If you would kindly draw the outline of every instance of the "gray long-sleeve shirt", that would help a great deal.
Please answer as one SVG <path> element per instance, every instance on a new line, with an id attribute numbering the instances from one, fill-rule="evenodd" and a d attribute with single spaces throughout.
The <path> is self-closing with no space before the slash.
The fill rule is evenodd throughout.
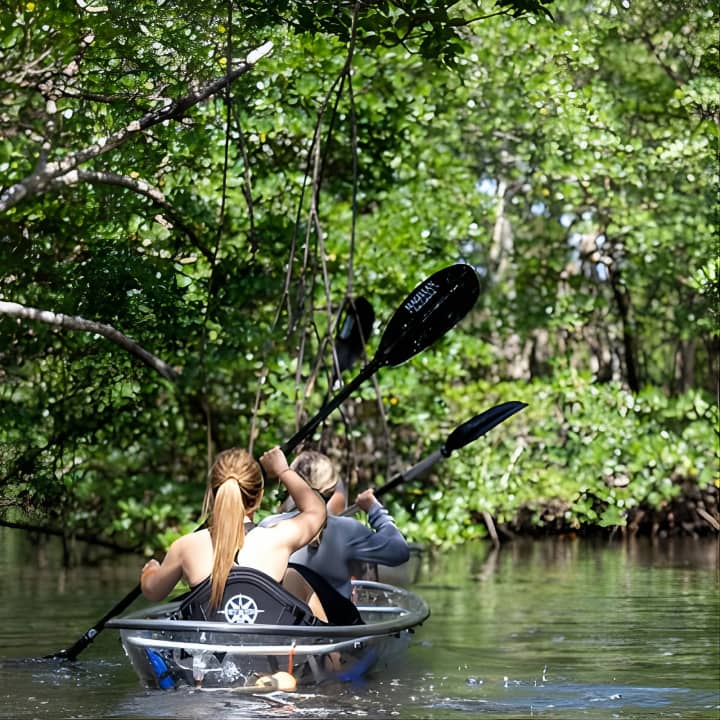
<path id="1" fill-rule="evenodd" d="M 368 514 L 369 527 L 352 518 L 328 514 L 327 521 L 319 546 L 306 546 L 295 552 L 290 558 L 290 562 L 306 566 L 323 577 L 339 592 L 347 598 L 351 596 L 351 562 L 356 561 L 371 562 L 395 567 L 409 559 L 409 549 L 406 541 L 397 528 L 386 508 L 378 504 L 371 508 Z M 293 512 L 269 517 L 261 522 L 260 526 L 270 526 L 297 513 Z"/>

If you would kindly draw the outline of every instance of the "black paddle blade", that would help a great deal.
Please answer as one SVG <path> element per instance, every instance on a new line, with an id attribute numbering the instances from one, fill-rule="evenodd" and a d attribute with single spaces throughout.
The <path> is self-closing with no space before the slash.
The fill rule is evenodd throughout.
<path id="1" fill-rule="evenodd" d="M 362 383 L 370 377 L 380 368 L 387 365 L 396 366 L 406 362 L 445 334 L 472 308 L 479 294 L 480 286 L 476 272 L 468 264 L 457 264 L 439 271 L 420 284 L 406 299 L 392 317 L 381 339 L 376 353 L 355 378 L 345 386 L 281 447 L 285 455 L 295 449 L 301 441 L 310 436 L 316 427 Z"/>
<path id="2" fill-rule="evenodd" d="M 338 364 L 338 369 L 340 373 L 351 368 L 361 356 L 368 339 L 372 332 L 375 315 L 373 308 L 369 301 L 362 296 L 355 299 L 348 299 L 343 310 L 343 316 L 336 336 L 335 347 Z"/>
<path id="3" fill-rule="evenodd" d="M 516 401 L 509 401 L 500 404 L 475 416 L 457 427 L 447 438 L 441 452 L 447 458 L 453 451 L 461 448 L 485 434 L 494 427 L 509 417 L 527 406 L 527 403 Z"/>
<path id="4" fill-rule="evenodd" d="M 55 660 L 63 660 L 72 661 L 76 660 L 78 655 L 91 644 L 98 631 L 93 628 L 88 631 L 69 648 L 64 649 L 50 655 L 43 656 L 42 659 Z"/>
<path id="5" fill-rule="evenodd" d="M 455 264 L 437 272 L 418 285 L 397 310 L 386 327 L 374 359 L 384 365 L 395 366 L 402 364 L 441 338 L 465 316 L 474 305 L 479 295 L 480 285 L 476 271 L 469 264 Z"/>

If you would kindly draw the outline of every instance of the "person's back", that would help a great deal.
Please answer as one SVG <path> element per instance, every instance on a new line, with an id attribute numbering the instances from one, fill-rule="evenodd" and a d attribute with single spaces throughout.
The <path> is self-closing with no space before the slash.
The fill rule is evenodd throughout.
<path id="1" fill-rule="evenodd" d="M 393 522 L 386 509 L 378 504 L 370 513 L 369 519 L 371 524 L 369 528 L 354 518 L 329 515 L 319 544 L 309 544 L 292 554 L 289 563 L 304 565 L 321 575 L 339 592 L 346 597 L 351 596 L 351 566 L 353 562 L 368 562 L 391 566 L 395 566 L 401 564 L 409 559 L 409 548 L 406 541 Z"/>

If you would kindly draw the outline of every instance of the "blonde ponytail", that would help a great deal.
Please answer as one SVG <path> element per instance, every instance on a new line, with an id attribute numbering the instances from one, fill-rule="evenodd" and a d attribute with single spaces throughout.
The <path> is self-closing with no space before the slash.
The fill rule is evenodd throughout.
<path id="1" fill-rule="evenodd" d="M 210 601 L 210 608 L 214 610 L 218 608 L 222 599 L 225 586 L 232 564 L 238 551 L 244 543 L 244 532 L 245 510 L 239 484 L 232 480 L 228 480 L 219 487 L 215 497 L 213 517 L 213 523 L 210 530 L 212 539 L 214 555 L 212 573 L 212 587 Z"/>
<path id="2" fill-rule="evenodd" d="M 214 555 L 213 560 L 210 608 L 214 610 L 218 608 L 222 600 L 226 582 L 237 553 L 244 544 L 244 526 L 246 514 L 255 510 L 260 504 L 263 494 L 263 479 L 260 466 L 247 451 L 236 448 L 220 452 L 210 470 L 208 486 L 203 507 L 203 513 L 208 515 Z"/>

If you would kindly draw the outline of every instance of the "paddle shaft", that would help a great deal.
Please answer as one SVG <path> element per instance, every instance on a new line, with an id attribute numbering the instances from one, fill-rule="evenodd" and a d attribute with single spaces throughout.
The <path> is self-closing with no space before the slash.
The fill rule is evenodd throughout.
<path id="1" fill-rule="evenodd" d="M 87 630 L 72 646 L 53 655 L 45 657 L 53 659 L 62 659 L 75 660 L 80 653 L 91 644 L 95 637 L 101 632 L 108 621 L 121 613 L 135 601 L 142 593 L 141 585 L 138 583 L 133 590 L 129 593 L 100 619 L 95 625 Z"/>
<path id="2" fill-rule="evenodd" d="M 353 380 L 346 385 L 328 402 L 314 416 L 287 441 L 280 448 L 287 457 L 302 441 L 312 434 L 319 424 L 349 396 L 360 385 L 377 371 L 384 363 L 376 357 L 369 362 Z"/>
<path id="3" fill-rule="evenodd" d="M 450 456 L 452 452 L 465 446 L 484 435 L 491 429 L 526 406 L 525 402 L 511 401 L 502 403 L 473 417 L 456 428 L 447 437 L 444 445 L 404 473 L 399 473 L 386 483 L 374 491 L 375 498 L 380 497 L 396 487 L 425 473 L 437 462 L 442 459 Z M 347 508 L 340 515 L 345 516 L 354 515 L 360 507 L 355 503 Z"/>
<path id="4" fill-rule="evenodd" d="M 405 472 L 397 474 L 389 481 L 380 487 L 374 490 L 375 497 L 379 498 L 400 485 L 422 475 L 445 456 L 444 447 L 433 452 L 427 457 Z M 347 507 L 340 515 L 343 516 L 349 516 L 354 514 L 361 509 L 356 503 Z"/>

